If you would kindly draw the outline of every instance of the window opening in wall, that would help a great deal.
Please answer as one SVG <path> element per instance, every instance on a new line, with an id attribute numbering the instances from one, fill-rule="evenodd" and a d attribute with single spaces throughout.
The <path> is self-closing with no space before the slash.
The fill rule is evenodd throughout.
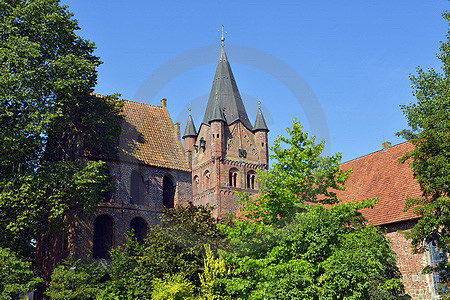
<path id="1" fill-rule="evenodd" d="M 198 176 L 195 176 L 193 180 L 193 193 L 194 195 L 198 193 L 199 191 L 199 183 L 200 181 Z"/>
<path id="2" fill-rule="evenodd" d="M 232 169 L 230 169 L 229 174 L 229 186 L 233 187 L 237 187 L 237 176 L 238 170 L 234 168 Z"/>
<path id="3" fill-rule="evenodd" d="M 432 239 L 428 244 L 429 249 L 430 263 L 431 267 L 436 268 L 441 262 L 445 262 L 447 258 L 447 253 L 438 247 L 436 240 L 437 239 Z M 448 286 L 444 285 L 440 282 L 441 273 L 433 270 L 432 275 L 435 293 L 438 294 L 443 294 L 448 292 L 449 290 Z"/>
<path id="4" fill-rule="evenodd" d="M 252 170 L 247 173 L 247 188 L 251 189 L 255 189 L 255 182 L 256 172 Z"/>
<path id="5" fill-rule="evenodd" d="M 94 226 L 93 249 L 93 258 L 102 259 L 109 259 L 110 257 L 109 251 L 112 249 L 113 243 L 113 221 L 111 217 L 107 215 L 99 215 L 94 221 Z"/>
<path id="6" fill-rule="evenodd" d="M 131 220 L 130 225 L 130 230 L 133 230 L 136 240 L 139 244 L 143 245 L 146 237 L 147 235 L 147 228 L 148 226 L 146 221 L 139 217 L 136 217 Z"/>
<path id="7" fill-rule="evenodd" d="M 163 205 L 167 208 L 174 208 L 174 202 L 176 186 L 174 185 L 173 181 L 170 177 L 166 176 L 164 176 L 163 181 Z"/>
<path id="8" fill-rule="evenodd" d="M 139 205 L 144 204 L 145 191 L 145 187 L 143 178 L 139 171 L 133 171 L 131 174 L 131 185 L 130 183 L 131 196 L 130 203 Z"/>
<path id="9" fill-rule="evenodd" d="M 204 186 L 204 190 L 206 190 L 210 188 L 210 173 L 207 169 L 204 173 L 204 180 L 203 178 Z"/>

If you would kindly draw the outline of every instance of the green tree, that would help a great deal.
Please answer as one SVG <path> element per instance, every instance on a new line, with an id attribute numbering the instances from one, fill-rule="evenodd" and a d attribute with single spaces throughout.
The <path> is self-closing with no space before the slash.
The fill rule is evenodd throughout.
<path id="1" fill-rule="evenodd" d="M 297 203 L 316 202 L 332 204 L 337 202 L 335 190 L 341 190 L 351 171 L 342 171 L 339 164 L 341 157 L 340 153 L 326 158 L 321 155 L 324 148 L 324 142 L 315 143 L 315 137 L 309 137 L 307 132 L 303 132 L 300 122 L 294 121 L 292 129 L 286 128 L 290 138 L 279 136 L 270 148 L 274 153 L 270 156 L 274 161 L 271 168 L 268 172 L 259 172 L 258 177 L 262 184 L 260 196 L 252 199 L 246 197 L 242 208 L 248 212 L 246 216 L 253 219 L 261 219 L 266 224 L 271 224 L 288 215 Z"/>
<path id="2" fill-rule="evenodd" d="M 97 79 L 96 69 L 101 62 L 93 53 L 95 45 L 75 34 L 80 28 L 70 12 L 56 0 L 5 0 L 0 3 L 0 108 L 0 246 L 12 249 L 22 257 L 34 258 L 34 241 L 40 242 L 41 237 L 61 226 L 68 211 L 78 207 L 93 208 L 108 186 L 104 163 L 96 162 L 84 163 L 80 158 L 86 154 L 94 158 L 101 158 L 108 151 L 104 146 L 113 143 L 119 132 L 118 119 L 121 103 L 113 97 L 101 98 L 91 94 Z"/>
<path id="3" fill-rule="evenodd" d="M 43 281 L 39 278 L 35 277 L 30 263 L 17 258 L 15 254 L 8 249 L 0 248 L 0 298 L 5 300 L 10 299 L 18 299 L 19 295 L 30 292 Z"/>
<path id="4" fill-rule="evenodd" d="M 379 229 L 366 225 L 365 219 L 358 210 L 373 207 L 378 199 L 366 199 L 359 202 L 339 204 L 335 191 L 342 189 L 351 171 L 340 171 L 340 154 L 329 157 L 322 157 L 323 143 L 315 144 L 314 137 L 309 138 L 298 122 L 294 122 L 293 129 L 288 129 L 289 138 L 278 137 L 273 148 L 275 161 L 267 174 L 260 173 L 263 186 L 260 197 L 253 198 L 243 195 L 243 203 L 244 217 L 233 220 L 228 224 L 222 225 L 224 231 L 228 233 L 234 251 L 222 253 L 232 272 L 231 278 L 226 280 L 226 288 L 231 298 L 244 299 L 397 299 L 401 285 L 395 263 L 395 256 L 387 240 Z M 323 205 L 330 203 L 336 204 L 328 208 Z"/>
<path id="5" fill-rule="evenodd" d="M 91 263 L 82 263 L 78 260 L 74 261 L 72 257 L 63 264 L 55 268 L 52 276 L 52 280 L 46 292 L 46 294 L 55 300 L 67 300 L 71 299 L 76 300 L 83 300 L 96 299 L 96 296 L 103 290 L 104 284 L 101 283 L 102 279 L 106 274 L 106 272 L 103 268 Z"/>
<path id="6" fill-rule="evenodd" d="M 440 249 L 450 253 L 450 29 L 447 34 L 447 40 L 441 43 L 441 52 L 437 57 L 442 61 L 442 73 L 432 69 L 424 70 L 418 67 L 416 76 L 411 76 L 413 93 L 418 102 L 402 106 L 403 112 L 408 121 L 409 128 L 398 133 L 398 135 L 404 137 L 415 146 L 414 150 L 407 153 L 401 158 L 400 162 L 409 163 L 422 191 L 422 197 L 407 200 L 406 210 L 413 208 L 415 213 L 421 217 L 416 225 L 406 236 L 411 239 L 414 252 L 422 253 L 428 249 L 428 243 L 434 239 Z M 447 270 L 447 275 L 443 274 L 449 284 L 448 270 L 450 266 L 444 262 L 437 268 Z M 450 13 L 443 13 L 444 19 L 450 24 Z"/>

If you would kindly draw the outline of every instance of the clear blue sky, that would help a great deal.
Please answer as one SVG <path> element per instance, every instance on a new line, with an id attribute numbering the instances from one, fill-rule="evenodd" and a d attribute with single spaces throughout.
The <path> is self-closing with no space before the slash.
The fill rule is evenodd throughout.
<path id="1" fill-rule="evenodd" d="M 319 127 L 311 125 L 311 120 L 325 124 L 329 131 L 328 143 L 332 153 L 341 152 L 345 161 L 379 150 L 383 141 L 391 141 L 394 145 L 403 141 L 394 134 L 407 126 L 399 106 L 414 101 L 408 76 L 418 67 L 441 67 L 436 57 L 440 41 L 445 39 L 447 24 L 440 14 L 450 6 L 448 0 L 422 1 L 413 0 L 379 1 L 170 1 L 64 0 L 82 28 L 80 35 L 96 43 L 96 53 L 104 63 L 99 69 L 99 77 L 96 92 L 102 94 L 121 93 L 123 98 L 158 105 L 160 98 L 167 98 L 169 111 L 173 119 L 181 123 L 183 132 L 188 110 L 191 106 L 198 130 L 212 83 L 216 65 L 211 59 L 217 61 L 220 51 L 220 28 L 223 23 L 227 32 L 225 46 L 241 95 L 252 123 L 256 114 L 258 98 L 262 103 L 262 108 L 270 129 L 270 140 L 283 133 L 295 117 L 313 134 L 325 136 Z M 275 72 L 287 66 L 304 80 L 293 87 L 284 83 L 295 77 Z M 313 109 L 322 111 L 326 119 L 305 110 L 305 105 L 313 102 Z M 176 61 L 189 60 L 175 66 L 168 64 L 172 58 Z M 151 99 L 141 94 L 147 90 L 155 92 Z M 301 99 L 294 93 L 300 89 L 306 96 Z M 266 64 L 263 53 L 273 59 Z"/>

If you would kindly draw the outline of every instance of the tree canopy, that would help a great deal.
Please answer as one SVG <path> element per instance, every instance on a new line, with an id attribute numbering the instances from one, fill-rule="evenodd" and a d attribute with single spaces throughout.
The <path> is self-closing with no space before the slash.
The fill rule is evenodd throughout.
<path id="1" fill-rule="evenodd" d="M 108 175 L 105 163 L 97 160 L 113 146 L 120 130 L 119 124 L 121 103 L 115 96 L 102 98 L 92 94 L 97 78 L 96 68 L 102 63 L 94 54 L 95 44 L 77 35 L 80 26 L 65 6 L 61 6 L 58 0 L 5 0 L 0 3 L 0 100 L 0 248 L 9 248 L 13 254 L 28 261 L 35 261 L 36 244 L 40 244 L 43 236 L 58 235 L 63 239 L 67 230 L 67 224 L 64 220 L 68 213 L 78 208 L 92 210 L 105 192 L 109 190 Z M 47 253 L 40 257 L 55 258 Z M 93 160 L 87 161 L 87 155 Z"/>
<path id="2" fill-rule="evenodd" d="M 448 253 L 450 252 L 450 29 L 447 35 L 447 40 L 441 43 L 440 52 L 437 56 L 442 63 L 442 72 L 432 69 L 423 70 L 422 68 L 417 68 L 417 75 L 411 75 L 413 93 L 417 101 L 401 107 L 410 127 L 397 134 L 414 144 L 415 148 L 403 156 L 400 161 L 404 163 L 409 163 L 422 191 L 422 198 L 408 199 L 406 209 L 414 209 L 414 212 L 421 216 L 417 224 L 406 236 L 411 239 L 414 252 L 423 252 L 429 249 L 429 242 L 434 241 L 438 247 Z M 442 274 L 441 279 L 446 279 L 448 284 L 449 266 L 444 256 L 443 263 L 437 268 L 447 270 Z M 443 13 L 444 19 L 450 24 L 450 13 Z"/>

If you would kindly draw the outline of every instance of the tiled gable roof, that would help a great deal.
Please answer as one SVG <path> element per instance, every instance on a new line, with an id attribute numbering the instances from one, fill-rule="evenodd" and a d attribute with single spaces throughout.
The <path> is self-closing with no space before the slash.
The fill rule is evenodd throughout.
<path id="1" fill-rule="evenodd" d="M 345 186 L 346 190 L 337 192 L 339 198 L 346 202 L 358 201 L 363 199 L 379 197 L 379 201 L 373 209 L 366 209 L 362 210 L 363 215 L 374 225 L 380 225 L 409 220 L 419 218 L 411 210 L 403 211 L 407 197 L 421 197 L 421 192 L 418 183 L 413 177 L 413 173 L 408 164 L 399 164 L 397 160 L 407 152 L 412 150 L 414 146 L 407 142 L 391 147 L 386 151 L 381 150 L 350 161 L 346 162 L 341 165 L 342 170 L 354 169 Z"/>
<path id="2" fill-rule="evenodd" d="M 121 131 L 119 141 L 119 146 L 112 144 L 113 151 L 105 158 L 124 162 L 144 164 L 151 166 L 191 172 L 182 147 L 181 141 L 177 138 L 171 118 L 165 106 L 157 106 L 125 100 L 124 105 L 122 109 Z M 101 95 L 93 94 L 98 97 L 105 97 Z"/>
<path id="3" fill-rule="evenodd" d="M 125 101 L 123 108 L 124 119 L 122 125 L 122 130 L 120 142 L 121 148 L 125 154 L 123 156 L 135 159 L 140 163 L 158 167 L 186 171 L 190 171 L 188 164 L 185 158 L 181 142 L 177 138 L 174 130 L 174 126 L 166 107 L 155 106 L 131 101 Z"/>

